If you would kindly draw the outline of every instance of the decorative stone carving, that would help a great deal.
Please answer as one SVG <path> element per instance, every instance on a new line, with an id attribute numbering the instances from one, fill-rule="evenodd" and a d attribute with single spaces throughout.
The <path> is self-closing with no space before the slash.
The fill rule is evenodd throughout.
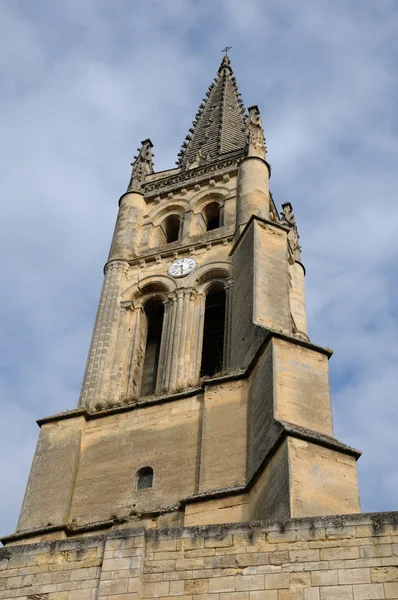
<path id="1" fill-rule="evenodd" d="M 206 162 L 210 160 L 210 156 L 209 154 L 202 151 L 202 149 L 199 149 L 194 160 L 188 165 L 188 169 L 191 169 L 199 167 L 206 163 Z"/>
<path id="2" fill-rule="evenodd" d="M 206 165 L 195 171 L 189 169 L 180 173 L 177 175 L 170 176 L 159 181 L 145 183 L 143 186 L 145 193 L 145 198 L 151 198 L 151 193 L 160 194 L 158 192 L 165 193 L 170 189 L 177 191 L 176 189 L 179 184 L 185 184 L 190 180 L 205 177 L 207 178 L 210 173 L 214 173 L 223 169 L 234 166 L 238 167 L 241 161 L 244 150 L 237 150 L 234 156 L 222 161 L 221 159 L 216 163 Z M 198 192 L 200 189 L 200 183 L 195 183 L 194 187 Z"/>
<path id="3" fill-rule="evenodd" d="M 138 150 L 138 154 L 135 158 L 135 160 L 132 164 L 132 172 L 127 191 L 135 191 L 140 192 L 142 184 L 145 182 L 146 175 L 153 173 L 153 158 L 152 149 L 153 145 L 150 139 L 147 139 L 141 142 L 142 146 Z"/>
<path id="4" fill-rule="evenodd" d="M 299 236 L 295 216 L 293 212 L 293 208 L 290 202 L 282 203 L 281 224 L 289 228 L 288 238 L 293 254 L 295 260 L 300 260 L 301 256 L 301 248 L 299 244 Z"/>
<path id="5" fill-rule="evenodd" d="M 249 112 L 246 125 L 246 148 L 247 156 L 255 156 L 264 159 L 266 154 L 265 138 L 264 137 L 262 120 L 257 106 L 252 106 L 248 108 Z"/>

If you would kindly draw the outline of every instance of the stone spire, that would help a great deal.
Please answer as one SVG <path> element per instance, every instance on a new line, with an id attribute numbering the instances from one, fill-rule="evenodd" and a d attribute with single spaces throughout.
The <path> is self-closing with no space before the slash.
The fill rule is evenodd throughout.
<path id="1" fill-rule="evenodd" d="M 182 146 L 177 164 L 184 168 L 193 168 L 210 161 L 214 160 L 223 155 L 239 150 L 245 150 L 245 120 L 244 115 L 245 109 L 239 93 L 237 83 L 230 66 L 230 58 L 226 55 L 223 59 L 219 68 L 217 76 L 209 87 L 205 98 L 200 105 L 192 126 Z"/>

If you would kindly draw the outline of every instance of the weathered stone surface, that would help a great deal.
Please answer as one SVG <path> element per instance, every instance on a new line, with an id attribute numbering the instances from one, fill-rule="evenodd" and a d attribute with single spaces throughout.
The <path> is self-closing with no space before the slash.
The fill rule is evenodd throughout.
<path id="1" fill-rule="evenodd" d="M 395 512 L 375 515 L 352 515 L 293 520 L 283 524 L 262 522 L 163 530 L 127 530 L 99 536 L 12 546 L 0 550 L 0 600 L 143 600 L 147 598 L 191 598 L 221 600 L 347 600 L 372 600 L 397 598 L 398 584 L 397 566 L 357 566 L 359 550 L 365 546 L 369 549 L 388 547 L 392 557 L 391 544 L 379 543 L 395 535 L 398 519 Z M 193 549 L 218 551 L 216 556 L 190 557 Z M 87 566 L 94 556 L 100 556 L 98 566 Z M 374 522 L 381 522 L 383 527 L 372 534 Z M 158 573 L 150 574 L 154 564 L 161 566 Z M 316 540 L 317 549 L 310 549 L 311 539 Z M 156 559 L 166 553 L 168 557 Z M 350 546 L 342 546 L 345 540 Z"/>

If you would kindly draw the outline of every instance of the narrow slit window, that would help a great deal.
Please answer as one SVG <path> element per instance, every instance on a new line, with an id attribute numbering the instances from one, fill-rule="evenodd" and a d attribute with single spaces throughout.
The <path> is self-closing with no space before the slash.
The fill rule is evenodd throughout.
<path id="1" fill-rule="evenodd" d="M 200 376 L 212 377 L 217 373 L 221 373 L 223 368 L 224 348 L 225 312 L 225 290 L 215 290 L 208 293 L 206 299 L 203 336 L 203 340 Z"/>
<path id="2" fill-rule="evenodd" d="M 141 391 L 141 396 L 147 396 L 155 393 L 157 379 L 163 323 L 164 310 L 163 301 L 159 298 L 152 298 L 146 302 L 144 309 L 147 321 L 147 331 L 145 353 L 143 364 Z"/>
<path id="3" fill-rule="evenodd" d="M 153 487 L 153 469 L 150 467 L 143 467 L 137 472 L 136 477 L 136 486 L 137 490 L 147 489 Z"/>

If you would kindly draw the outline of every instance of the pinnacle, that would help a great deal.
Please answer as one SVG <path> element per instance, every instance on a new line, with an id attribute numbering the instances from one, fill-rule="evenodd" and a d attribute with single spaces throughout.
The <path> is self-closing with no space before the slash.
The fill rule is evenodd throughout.
<path id="1" fill-rule="evenodd" d="M 225 55 L 222 60 L 215 79 L 210 85 L 199 107 L 192 125 L 179 153 L 177 164 L 185 169 L 216 159 L 221 156 L 244 148 L 245 144 L 245 110 L 231 66 L 229 57 Z"/>

